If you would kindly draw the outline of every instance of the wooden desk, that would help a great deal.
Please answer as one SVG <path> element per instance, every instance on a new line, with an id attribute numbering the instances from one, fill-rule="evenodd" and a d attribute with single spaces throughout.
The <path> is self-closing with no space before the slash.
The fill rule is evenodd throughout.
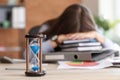
<path id="1" fill-rule="evenodd" d="M 21 63 L 23 64 L 19 63 L 21 64 L 0 64 L 0 80 L 120 80 L 120 68 L 110 68 L 95 70 L 79 70 L 81 69 L 77 70 L 79 69 L 75 70 L 57 70 L 57 66 L 59 65 L 55 64 L 48 64 L 46 70 L 47 68 L 47 74 L 45 76 L 39 77 L 26 77 L 24 73 L 26 71 L 24 70 L 5 70 L 5 68 L 21 68 L 21 69 L 25 68 L 25 64 Z"/>

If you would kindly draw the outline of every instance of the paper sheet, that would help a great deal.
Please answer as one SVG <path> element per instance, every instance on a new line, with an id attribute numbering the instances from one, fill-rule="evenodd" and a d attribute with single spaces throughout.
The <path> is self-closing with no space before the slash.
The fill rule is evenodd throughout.
<path id="1" fill-rule="evenodd" d="M 57 62 L 59 63 L 58 69 L 100 69 L 112 66 L 114 65 L 109 61 L 105 60 L 100 60 L 102 61 L 92 62 L 81 62 L 77 63 L 79 62 L 65 61 L 61 61 Z"/>

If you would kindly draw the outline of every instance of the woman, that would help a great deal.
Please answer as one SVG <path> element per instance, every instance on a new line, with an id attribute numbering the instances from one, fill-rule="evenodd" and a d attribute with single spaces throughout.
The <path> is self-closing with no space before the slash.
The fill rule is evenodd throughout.
<path id="1" fill-rule="evenodd" d="M 90 38 L 94 38 L 100 42 L 103 46 L 103 47 L 108 48 L 113 48 L 113 47 L 115 44 L 109 40 L 105 38 L 98 33 L 96 25 L 90 12 L 85 6 L 78 4 L 72 4 L 74 5 L 70 5 L 68 8 L 67 7 L 64 11 L 60 16 L 55 19 L 51 20 L 48 21 L 44 23 L 40 26 L 32 27 L 35 29 L 31 29 L 29 33 L 30 34 L 43 33 L 47 35 L 47 37 L 43 42 L 43 53 L 47 53 L 59 50 L 59 46 L 64 40 L 68 40 L 68 39 L 72 40 L 81 39 Z"/>

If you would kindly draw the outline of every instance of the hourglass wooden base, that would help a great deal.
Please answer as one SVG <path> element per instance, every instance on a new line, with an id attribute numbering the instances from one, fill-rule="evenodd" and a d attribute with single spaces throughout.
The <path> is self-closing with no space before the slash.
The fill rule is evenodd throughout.
<path id="1" fill-rule="evenodd" d="M 32 71 L 30 72 L 25 72 L 25 75 L 28 76 L 34 76 L 32 77 L 37 76 L 35 77 L 39 76 L 43 76 L 47 73 L 44 71 L 40 72 L 42 73 L 37 73 Z"/>

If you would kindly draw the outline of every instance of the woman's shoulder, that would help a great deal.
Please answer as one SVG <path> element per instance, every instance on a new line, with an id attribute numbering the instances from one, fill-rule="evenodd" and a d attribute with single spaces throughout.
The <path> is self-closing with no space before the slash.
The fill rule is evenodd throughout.
<path id="1" fill-rule="evenodd" d="M 48 23 L 44 23 L 44 25 L 43 23 L 39 29 L 39 32 L 42 33 L 46 31 L 49 27 L 49 24 Z"/>
<path id="2" fill-rule="evenodd" d="M 38 32 L 44 32 L 48 30 L 48 29 L 53 27 L 57 19 L 51 19 L 47 21 L 42 24 L 39 30 L 41 30 Z"/>

